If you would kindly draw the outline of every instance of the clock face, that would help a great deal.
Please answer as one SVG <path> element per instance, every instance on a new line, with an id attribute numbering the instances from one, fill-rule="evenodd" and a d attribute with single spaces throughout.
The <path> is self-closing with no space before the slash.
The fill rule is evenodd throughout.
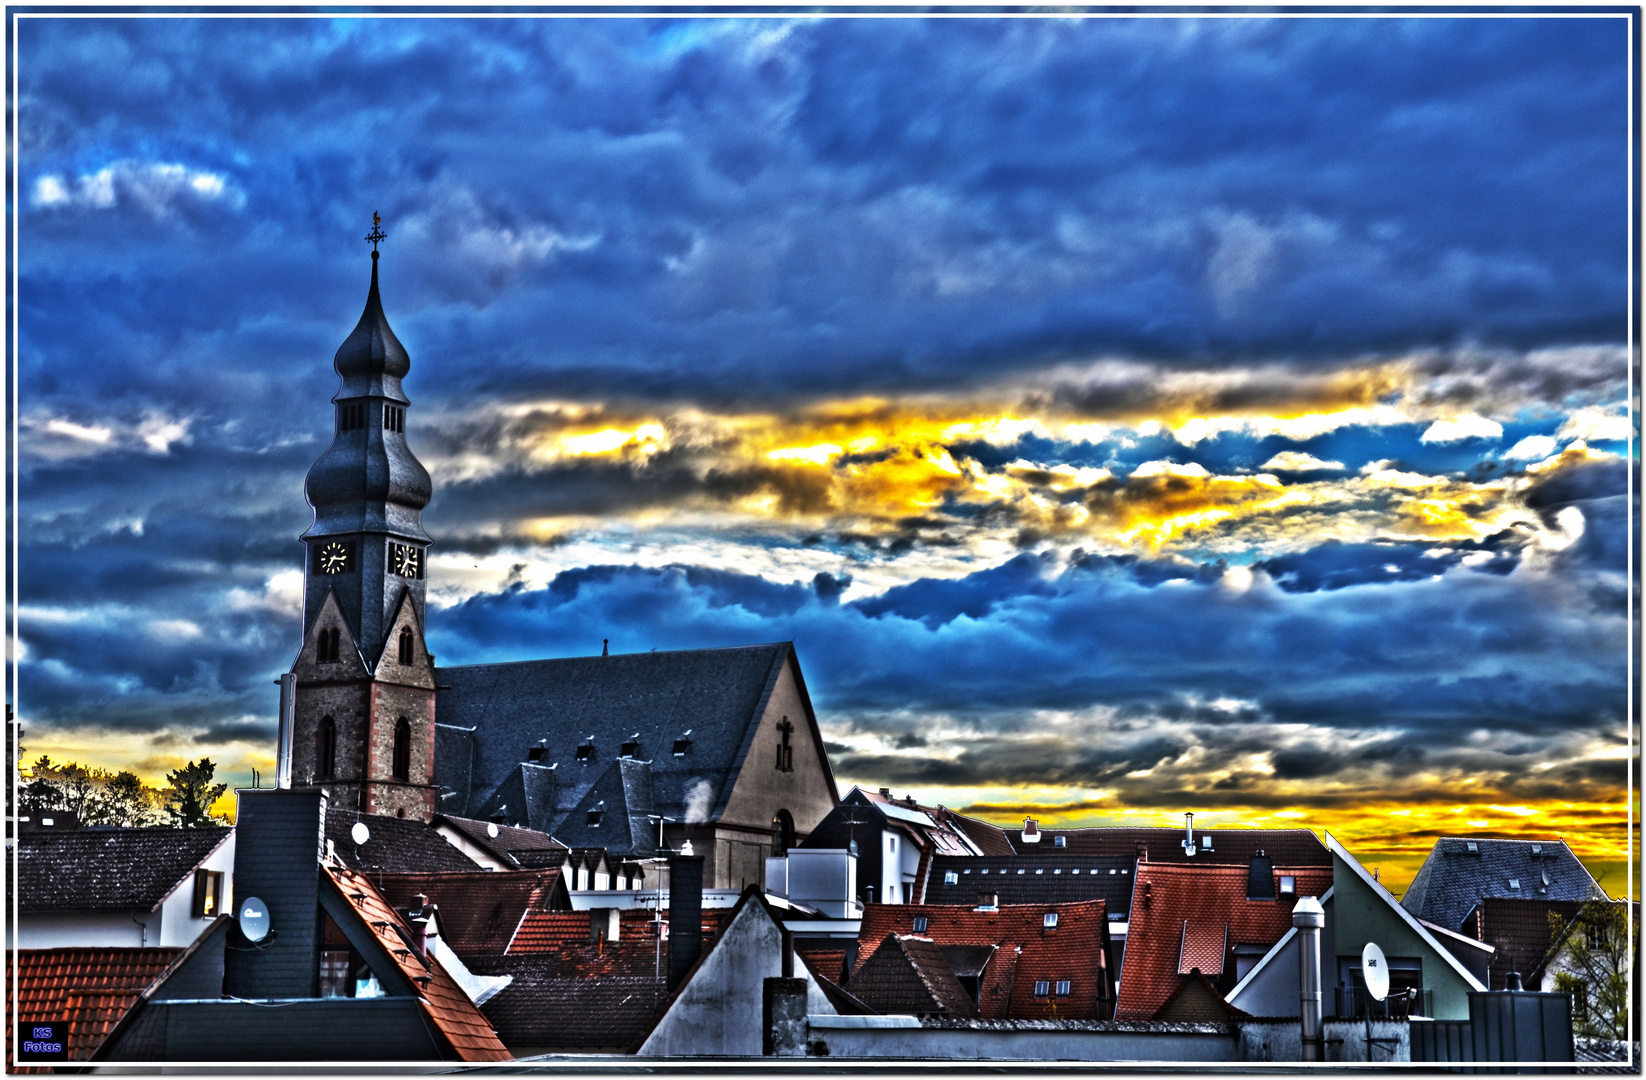
<path id="1" fill-rule="evenodd" d="M 332 575 L 343 573 L 349 569 L 350 547 L 343 543 L 334 541 L 323 544 L 318 554 L 318 566 L 322 573 Z"/>
<path id="2" fill-rule="evenodd" d="M 390 568 L 393 573 L 402 577 L 416 579 L 421 577 L 420 568 L 421 551 L 414 547 L 397 543 L 390 546 Z"/>

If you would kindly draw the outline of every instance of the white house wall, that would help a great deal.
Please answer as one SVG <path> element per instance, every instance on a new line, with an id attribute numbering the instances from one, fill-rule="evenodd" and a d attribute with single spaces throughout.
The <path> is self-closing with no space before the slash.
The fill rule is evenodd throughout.
<path id="1" fill-rule="evenodd" d="M 195 918 L 192 914 L 196 873 L 191 872 L 184 876 L 162 902 L 156 915 L 151 917 L 149 944 L 164 947 L 186 947 L 196 940 L 213 918 Z M 223 892 L 220 911 L 233 911 L 234 900 L 233 879 L 235 832 L 230 832 L 228 836 L 196 869 L 221 872 L 223 876 Z"/>
<path id="2" fill-rule="evenodd" d="M 134 914 L 148 922 L 157 922 L 158 916 L 153 913 L 115 912 L 52 912 L 48 913 L 24 913 L 19 916 L 15 938 L 17 948 L 36 949 L 79 947 L 98 948 L 104 947 L 135 948 L 145 945 L 154 946 L 159 943 L 147 927 L 133 921 Z"/>
<path id="3" fill-rule="evenodd" d="M 639 1049 L 638 1057 L 681 1057 L 711 1055 L 760 1056 L 763 1050 L 764 979 L 782 976 L 782 932 L 759 904 L 751 901 L 742 909 Z M 795 975 L 807 981 L 808 1011 L 831 1015 L 834 1011 L 802 963 L 794 963 Z"/>

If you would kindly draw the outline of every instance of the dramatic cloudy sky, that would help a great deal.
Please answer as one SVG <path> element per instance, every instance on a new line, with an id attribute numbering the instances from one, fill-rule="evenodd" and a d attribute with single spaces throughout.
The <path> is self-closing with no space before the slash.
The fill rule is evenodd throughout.
<path id="1" fill-rule="evenodd" d="M 383 213 L 382 293 L 410 356 L 408 438 L 432 474 L 431 644 L 444 663 L 503 659 L 795 640 L 839 777 L 1009 819 L 1297 823 L 1331 828 L 1376 856 L 1425 851 L 1436 832 L 1564 833 L 1596 860 L 1621 851 L 1629 701 L 1628 23 L 1621 18 L 24 19 L 19 30 L 19 692 L 28 750 L 158 774 L 207 753 L 237 782 L 272 766 L 276 678 L 297 648 L 305 471 L 331 439 L 332 355 L 364 303 L 370 213 Z"/>

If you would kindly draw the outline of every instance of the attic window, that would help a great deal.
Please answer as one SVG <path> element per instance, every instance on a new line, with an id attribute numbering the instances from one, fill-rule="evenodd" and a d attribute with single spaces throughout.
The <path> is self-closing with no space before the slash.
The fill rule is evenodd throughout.
<path id="1" fill-rule="evenodd" d="M 1285 894 L 1295 894 L 1296 889 L 1295 884 L 1295 877 L 1291 875 L 1280 875 L 1280 893 Z"/>
<path id="2" fill-rule="evenodd" d="M 1472 854 L 1479 854 L 1479 849 L 1478 844 L 1474 841 L 1466 841 L 1466 852 Z"/>
<path id="3" fill-rule="evenodd" d="M 1051 984 L 1050 980 L 1041 979 L 1034 982 L 1033 991 L 1033 995 L 1037 997 L 1046 997 L 1050 996 Z"/>
<path id="4" fill-rule="evenodd" d="M 1538 844 L 1532 844 L 1530 850 L 1533 857 L 1542 855 L 1542 845 Z"/>
<path id="5" fill-rule="evenodd" d="M 929 921 L 927 916 L 917 916 L 913 918 L 912 925 L 913 932 L 918 933 L 926 933 Z"/>
<path id="6" fill-rule="evenodd" d="M 578 746 L 576 752 L 576 760 L 580 762 L 587 762 L 593 760 L 595 756 L 595 748 L 592 742 L 587 742 Z"/>
<path id="7" fill-rule="evenodd" d="M 1069 996 L 1071 992 L 1071 980 L 1057 980 L 1055 984 L 1055 995 L 1061 997 Z"/>
<path id="8" fill-rule="evenodd" d="M 1038 875 L 1045 873 L 1043 868 L 1037 868 L 1034 872 Z"/>
<path id="9" fill-rule="evenodd" d="M 1059 916 L 1057 912 L 1046 912 L 1043 917 L 1043 927 L 1047 929 L 1055 928 L 1058 924 Z"/>
<path id="10" fill-rule="evenodd" d="M 587 825 L 590 827 L 599 827 L 605 812 L 602 808 L 591 809 L 587 813 Z"/>
<path id="11" fill-rule="evenodd" d="M 959 874 L 955 871 L 951 870 L 945 872 L 944 881 L 945 885 L 953 885 L 958 883 Z"/>
<path id="12" fill-rule="evenodd" d="M 620 745 L 619 757 L 634 757 L 638 755 L 640 748 L 638 733 Z"/>
<path id="13" fill-rule="evenodd" d="M 1060 875 L 1062 872 L 1062 868 L 1053 868 L 1053 875 Z"/>
<path id="14" fill-rule="evenodd" d="M 532 762 L 540 761 L 546 754 L 546 745 L 540 744 L 532 747 L 528 750 L 527 761 Z"/>
<path id="15" fill-rule="evenodd" d="M 1018 868 L 1016 872 L 1018 875 L 1022 875 L 1027 871 L 1023 868 Z"/>
<path id="16" fill-rule="evenodd" d="M 1508 882 L 1508 887 L 1512 890 L 1519 890 L 1521 886 L 1519 878 L 1510 878 Z"/>
<path id="17" fill-rule="evenodd" d="M 1066 847 L 1066 837 L 1062 835 L 1058 835 L 1054 837 L 1054 847 L 1061 848 Z"/>
<path id="18" fill-rule="evenodd" d="M 683 737 L 674 741 L 672 748 L 672 752 L 673 756 L 683 756 L 691 749 L 692 741 L 689 737 Z"/>

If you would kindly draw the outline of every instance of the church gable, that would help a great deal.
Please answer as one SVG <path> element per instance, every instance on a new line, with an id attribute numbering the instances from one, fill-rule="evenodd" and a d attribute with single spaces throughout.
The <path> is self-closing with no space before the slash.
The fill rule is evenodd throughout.
<path id="1" fill-rule="evenodd" d="M 300 682 L 324 682 L 366 678 L 369 673 L 357 646 L 354 634 L 338 603 L 335 593 L 328 592 L 292 669 Z"/>
<path id="2" fill-rule="evenodd" d="M 386 632 L 382 653 L 378 660 L 375 673 L 379 682 L 389 682 L 432 690 L 434 686 L 432 659 L 427 652 L 421 625 L 409 591 L 402 591 Z"/>
<path id="3" fill-rule="evenodd" d="M 750 727 L 734 782 L 722 794 L 724 804 L 716 819 L 757 828 L 771 828 L 779 812 L 787 813 L 798 839 L 809 833 L 839 801 L 831 770 L 794 650 L 789 649 L 774 673 L 758 723 Z"/>

